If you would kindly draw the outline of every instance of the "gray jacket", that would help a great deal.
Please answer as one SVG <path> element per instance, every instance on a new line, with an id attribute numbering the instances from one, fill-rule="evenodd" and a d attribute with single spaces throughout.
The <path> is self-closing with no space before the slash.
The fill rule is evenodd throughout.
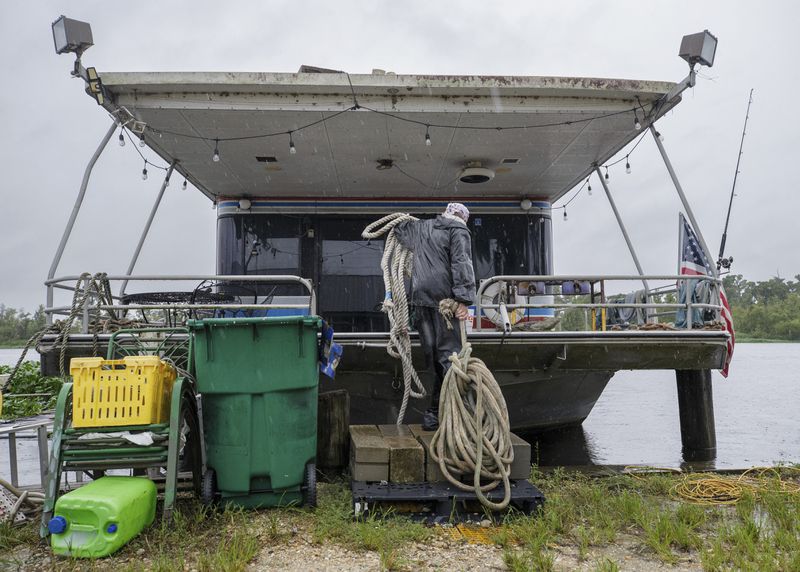
<path id="1" fill-rule="evenodd" d="M 402 223 L 395 228 L 395 235 L 401 244 L 414 253 L 410 300 L 412 305 L 438 308 L 439 301 L 446 298 L 452 298 L 467 305 L 474 304 L 476 288 L 471 251 L 471 237 L 470 232 L 465 225 L 457 221 L 439 215 L 435 218 Z"/>

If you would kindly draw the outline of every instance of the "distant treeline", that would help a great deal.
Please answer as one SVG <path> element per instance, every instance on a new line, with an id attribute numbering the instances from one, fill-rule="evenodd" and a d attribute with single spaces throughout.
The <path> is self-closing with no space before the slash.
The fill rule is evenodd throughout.
<path id="1" fill-rule="evenodd" d="M 0 304 L 0 346 L 21 345 L 26 341 L 34 334 L 43 328 L 45 324 L 45 317 L 44 308 L 41 304 L 38 309 L 32 314 Z"/>
<path id="2" fill-rule="evenodd" d="M 800 274 L 795 276 L 794 281 L 776 277 L 766 281 L 754 282 L 744 279 L 742 275 L 731 274 L 723 278 L 724 288 L 733 313 L 735 330 L 738 337 L 795 341 L 800 341 Z"/>

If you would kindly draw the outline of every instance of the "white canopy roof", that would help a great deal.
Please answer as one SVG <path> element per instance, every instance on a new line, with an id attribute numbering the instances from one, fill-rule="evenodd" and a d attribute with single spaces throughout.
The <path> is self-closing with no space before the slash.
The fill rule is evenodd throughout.
<path id="1" fill-rule="evenodd" d="M 586 78 L 485 76 L 349 75 L 342 73 L 197 73 L 100 73 L 110 97 L 105 106 L 146 123 L 145 142 L 167 162 L 177 161 L 176 169 L 213 200 L 222 197 L 523 197 L 554 201 L 587 176 L 595 163 L 602 164 L 642 132 L 634 128 L 634 108 L 643 128 L 679 102 L 678 96 L 668 101 L 664 97 L 676 84 L 665 82 Z M 495 172 L 493 180 L 480 184 L 456 183 L 461 170 L 472 161 Z M 381 159 L 391 159 L 396 168 L 376 169 Z M 217 144 L 221 161 L 211 161 Z M 291 155 L 289 131 L 297 152 Z M 424 144 L 427 130 L 432 145 Z"/>

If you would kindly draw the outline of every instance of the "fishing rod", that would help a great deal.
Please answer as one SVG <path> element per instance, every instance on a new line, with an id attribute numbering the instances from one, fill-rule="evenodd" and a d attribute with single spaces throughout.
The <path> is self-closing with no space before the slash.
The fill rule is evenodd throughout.
<path id="1" fill-rule="evenodd" d="M 717 266 L 718 271 L 722 268 L 729 269 L 733 261 L 733 257 L 723 258 L 724 251 L 726 243 L 728 226 L 730 218 L 736 183 L 739 172 L 739 167 L 741 159 L 744 140 L 746 133 L 746 128 L 749 117 L 749 113 L 752 102 L 753 89 L 751 88 L 740 144 L 739 152 L 732 187 L 725 225 L 721 240 L 721 243 L 718 257 Z"/>

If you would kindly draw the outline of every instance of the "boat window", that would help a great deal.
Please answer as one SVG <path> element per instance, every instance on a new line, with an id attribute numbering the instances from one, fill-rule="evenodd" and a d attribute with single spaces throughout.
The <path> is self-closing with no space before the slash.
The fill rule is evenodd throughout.
<path id="1" fill-rule="evenodd" d="M 318 300 L 320 313 L 339 331 L 384 331 L 389 327 L 386 318 L 380 307 L 384 297 L 384 287 L 380 263 L 383 251 L 383 240 L 367 241 L 361 238 L 361 232 L 375 217 L 318 217 L 321 246 L 320 276 L 318 282 Z"/>
<path id="2" fill-rule="evenodd" d="M 481 280 L 495 275 L 532 274 L 550 274 L 552 267 L 550 236 L 550 219 L 539 215 L 484 215 L 478 214 L 470 218 L 469 224 L 473 237 L 473 260 L 475 268 L 476 279 Z"/>
<path id="3" fill-rule="evenodd" d="M 270 216 L 252 215 L 222 216 L 218 221 L 218 274 L 244 275 L 251 274 L 300 275 L 300 230 L 299 218 L 280 215 Z M 302 287 L 265 285 L 256 287 L 251 284 L 228 285 L 224 288 L 226 292 L 242 296 L 247 295 L 271 296 L 278 295 L 299 295 L 303 293 Z"/>

